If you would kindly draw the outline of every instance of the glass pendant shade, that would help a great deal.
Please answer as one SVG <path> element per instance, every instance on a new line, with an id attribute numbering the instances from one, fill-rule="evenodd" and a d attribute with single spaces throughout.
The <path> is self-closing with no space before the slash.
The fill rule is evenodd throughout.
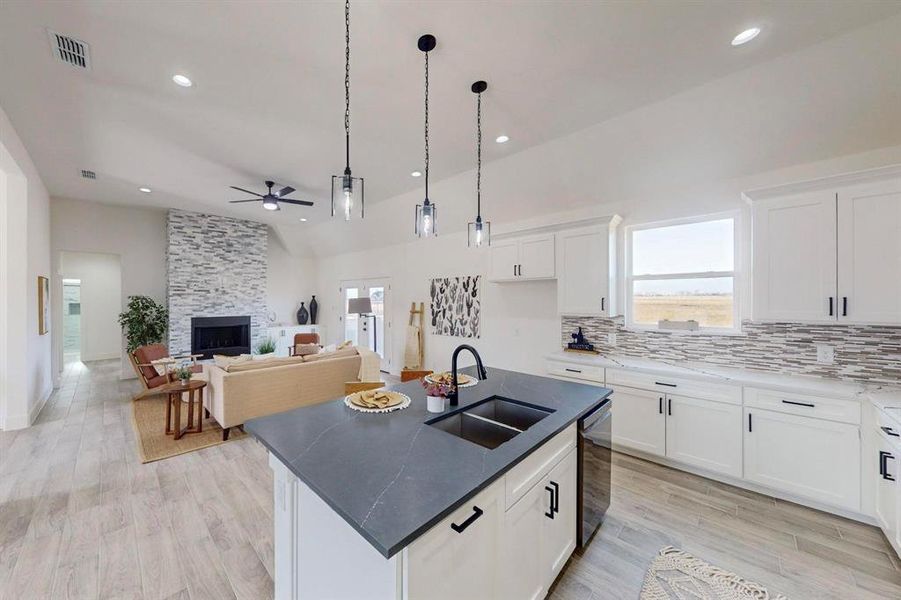
<path id="1" fill-rule="evenodd" d="M 468 247 L 477 247 L 490 246 L 490 221 L 484 221 L 484 223 L 479 215 L 474 222 L 470 222 L 468 225 Z"/>
<path id="2" fill-rule="evenodd" d="M 432 237 L 437 235 L 437 206 L 427 199 L 420 205 L 416 205 L 415 218 L 415 233 L 420 237 Z"/>
<path id="3" fill-rule="evenodd" d="M 350 221 L 357 214 L 361 220 L 365 216 L 364 193 L 364 179 L 353 177 L 348 173 L 342 175 L 333 175 L 331 182 L 331 216 L 340 215 L 346 221 Z"/>

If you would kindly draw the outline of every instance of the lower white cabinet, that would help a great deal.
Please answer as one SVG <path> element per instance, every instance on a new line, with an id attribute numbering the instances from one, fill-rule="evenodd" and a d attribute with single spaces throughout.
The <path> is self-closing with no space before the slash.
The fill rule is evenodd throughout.
<path id="1" fill-rule="evenodd" d="M 664 456 L 666 452 L 666 423 L 664 413 L 664 394 L 650 391 L 626 387 L 615 386 L 613 396 L 613 424 L 612 437 L 614 444 L 624 446 L 650 454 Z"/>
<path id="2" fill-rule="evenodd" d="M 744 408 L 744 477 L 750 481 L 813 499 L 818 502 L 856 511 L 860 510 L 860 450 L 859 427 L 851 424 L 754 408 Z"/>
<path id="3" fill-rule="evenodd" d="M 741 406 L 732 404 L 674 395 L 666 395 L 666 457 L 713 471 L 719 472 L 741 478 L 742 472 Z"/>
<path id="4" fill-rule="evenodd" d="M 500 583 L 499 597 L 512 600 L 540 599 L 544 597 L 575 548 L 576 540 L 576 528 L 577 460 L 576 449 L 572 450 L 521 498 L 507 510 L 504 516 L 504 539 L 502 551 L 503 577 Z"/>
<path id="5" fill-rule="evenodd" d="M 901 504 L 901 489 L 897 481 L 901 472 L 898 466 L 901 458 L 894 444 L 883 434 L 879 434 L 877 440 L 877 454 L 873 458 L 878 466 L 877 483 L 875 497 L 875 512 L 878 524 L 890 541 L 898 535 L 898 511 Z"/>
<path id="6" fill-rule="evenodd" d="M 499 548 L 504 538 L 501 531 L 503 514 L 503 480 L 490 486 L 411 544 L 407 551 L 407 597 L 452 600 L 462 598 L 495 597 L 498 589 L 498 564 Z"/>

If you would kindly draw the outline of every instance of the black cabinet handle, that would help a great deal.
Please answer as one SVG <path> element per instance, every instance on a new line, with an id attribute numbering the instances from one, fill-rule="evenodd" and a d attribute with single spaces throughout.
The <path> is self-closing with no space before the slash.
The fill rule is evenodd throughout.
<path id="1" fill-rule="evenodd" d="M 879 451 L 879 475 L 884 477 L 885 471 L 885 458 L 888 453 L 883 451 Z"/>
<path id="2" fill-rule="evenodd" d="M 888 435 L 890 436 L 897 437 L 901 437 L 901 434 L 895 432 L 892 428 L 884 426 L 881 426 L 880 429 Z"/>
<path id="3" fill-rule="evenodd" d="M 667 408 L 668 416 L 672 416 L 672 400 L 670 397 L 667 401 Z"/>
<path id="4" fill-rule="evenodd" d="M 604 311 L 605 311 L 605 297 L 602 297 L 601 300 L 601 310 Z"/>
<path id="5" fill-rule="evenodd" d="M 831 295 L 828 299 L 829 301 L 829 316 L 834 316 L 834 299 Z"/>
<path id="6" fill-rule="evenodd" d="M 552 509 L 554 513 L 559 513 L 559 484 L 553 481 L 549 481 L 550 485 L 554 488 L 553 497 L 553 502 Z"/>
<path id="7" fill-rule="evenodd" d="M 786 404 L 806 407 L 813 408 L 815 407 L 815 404 L 811 403 L 800 402 L 794 401 L 784 400 L 783 398 L 782 403 Z"/>
<path id="8" fill-rule="evenodd" d="M 752 432 L 752 413 L 749 412 L 748 415 L 748 431 L 751 432 Z"/>
<path id="9" fill-rule="evenodd" d="M 475 521 L 483 514 L 483 510 L 477 506 L 473 506 L 473 514 L 468 517 L 463 523 L 459 525 L 455 523 L 451 523 L 451 528 L 458 533 L 461 533 Z"/>
<path id="10" fill-rule="evenodd" d="M 656 381 L 655 380 L 655 385 L 658 385 L 668 387 L 676 388 L 678 384 L 673 384 Z"/>
<path id="11" fill-rule="evenodd" d="M 848 300 L 849 299 L 845 296 L 842 300 L 843 301 L 842 316 L 847 316 Z"/>
<path id="12" fill-rule="evenodd" d="M 663 414 L 663 396 L 659 397 L 659 414 Z"/>
<path id="13" fill-rule="evenodd" d="M 567 368 L 565 368 L 565 371 L 569 372 L 578 373 L 582 373 L 582 371 L 577 369 Z"/>
<path id="14" fill-rule="evenodd" d="M 554 507 L 555 503 L 555 495 L 554 488 L 549 486 L 545 486 L 545 490 L 550 493 L 550 503 L 549 507 L 548 512 L 544 513 L 547 518 L 554 519 L 555 517 Z"/>
<path id="15" fill-rule="evenodd" d="M 890 452 L 880 451 L 880 473 L 885 480 L 891 481 L 895 481 L 895 477 L 889 474 L 887 470 L 887 460 L 890 459 L 894 460 L 895 458 Z"/>

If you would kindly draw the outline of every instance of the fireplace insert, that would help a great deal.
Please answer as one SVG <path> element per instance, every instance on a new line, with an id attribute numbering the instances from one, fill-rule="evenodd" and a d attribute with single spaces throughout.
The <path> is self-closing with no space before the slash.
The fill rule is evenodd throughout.
<path id="1" fill-rule="evenodd" d="M 226 317 L 196 317 L 191 319 L 191 354 L 201 354 L 203 359 L 209 359 L 215 354 L 233 356 L 250 353 L 250 316 L 228 316 Z"/>

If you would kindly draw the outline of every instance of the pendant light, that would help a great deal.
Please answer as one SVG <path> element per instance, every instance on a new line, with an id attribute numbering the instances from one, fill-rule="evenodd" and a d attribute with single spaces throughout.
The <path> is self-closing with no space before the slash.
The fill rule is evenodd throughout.
<path id="1" fill-rule="evenodd" d="M 437 206 L 430 201 L 428 192 L 429 178 L 429 127 L 428 123 L 429 63 L 429 52 L 436 47 L 436 39 L 433 35 L 427 34 L 420 37 L 417 44 L 419 50 L 425 54 L 425 90 L 424 115 L 425 165 L 424 173 L 425 181 L 425 197 L 423 203 L 416 205 L 414 231 L 420 237 L 429 237 L 437 235 Z"/>
<path id="2" fill-rule="evenodd" d="M 331 216 L 335 216 L 337 211 L 342 213 L 345 221 L 350 221 L 355 209 L 355 202 L 359 199 L 359 212 L 360 218 L 364 218 L 364 182 L 363 178 L 352 177 L 349 164 L 350 146 L 350 41 L 350 28 L 349 23 L 350 1 L 346 0 L 345 5 L 345 77 L 344 81 L 345 89 L 345 111 L 344 116 L 346 165 L 343 175 L 333 175 L 331 179 Z M 354 189 L 358 182 L 358 196 Z"/>
<path id="3" fill-rule="evenodd" d="M 473 83 L 470 90 L 477 95 L 477 201 L 477 216 L 474 222 L 468 223 L 468 246 L 473 247 L 480 247 L 484 245 L 490 245 L 490 222 L 487 221 L 483 222 L 480 214 L 481 200 L 480 192 L 481 174 L 481 150 L 482 142 L 481 119 L 481 93 L 487 89 L 487 83 L 481 80 Z"/>

